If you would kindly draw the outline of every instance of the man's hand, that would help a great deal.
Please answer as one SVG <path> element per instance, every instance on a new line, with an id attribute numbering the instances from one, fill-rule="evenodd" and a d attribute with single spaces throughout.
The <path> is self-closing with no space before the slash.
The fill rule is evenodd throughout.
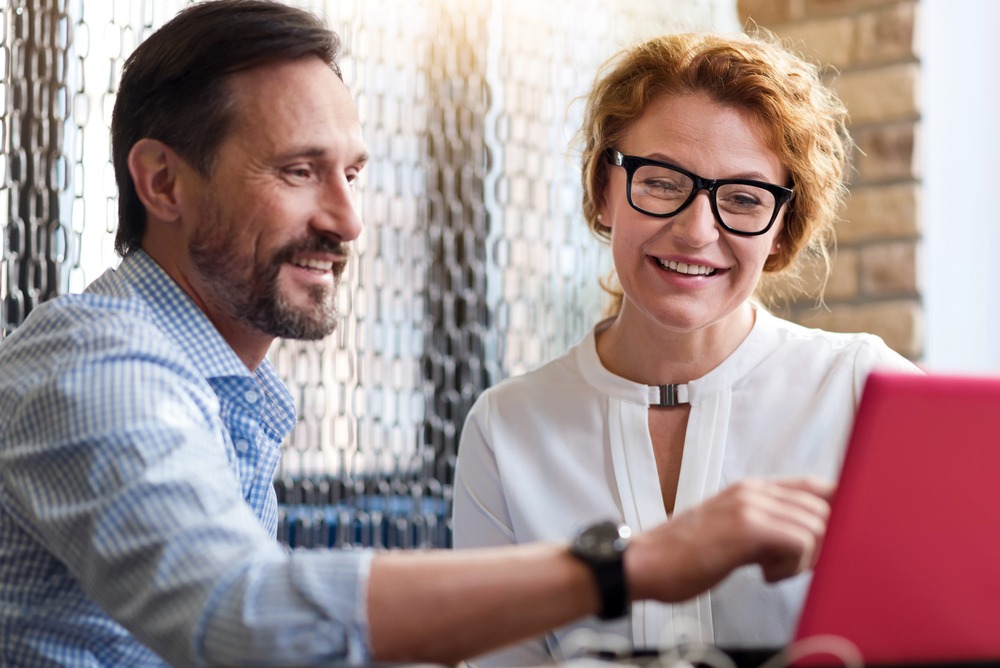
<path id="1" fill-rule="evenodd" d="M 801 573 L 814 565 L 825 532 L 833 486 L 824 482 L 809 478 L 782 481 L 746 480 L 734 484 L 700 505 L 680 513 L 660 526 L 634 537 L 625 557 L 626 575 L 632 600 L 648 598 L 669 602 L 686 600 L 715 585 L 739 566 L 758 563 L 770 583 Z"/>

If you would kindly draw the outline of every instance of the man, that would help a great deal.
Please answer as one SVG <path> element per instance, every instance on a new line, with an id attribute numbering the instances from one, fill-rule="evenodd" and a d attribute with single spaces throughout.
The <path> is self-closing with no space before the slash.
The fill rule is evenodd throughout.
<path id="1" fill-rule="evenodd" d="M 276 506 L 272 483 L 280 443 L 293 426 L 295 407 L 265 355 L 275 337 L 320 339 L 334 328 L 336 284 L 361 227 L 351 190 L 367 159 L 357 111 L 336 67 L 337 38 L 311 15 L 267 0 L 221 0 L 191 6 L 144 42 L 125 65 L 112 124 L 114 162 L 121 197 L 117 249 L 124 259 L 81 294 L 64 296 L 40 306 L 0 347 L 0 666 L 282 665 L 338 660 L 457 661 L 593 613 L 620 615 L 634 599 L 683 600 L 711 586 L 736 567 L 757 562 L 772 581 L 809 568 L 824 532 L 829 490 L 811 481 L 741 483 L 701 506 L 627 542 L 618 527 L 595 527 L 573 546 L 547 544 L 470 552 L 285 551 L 275 540 Z"/>

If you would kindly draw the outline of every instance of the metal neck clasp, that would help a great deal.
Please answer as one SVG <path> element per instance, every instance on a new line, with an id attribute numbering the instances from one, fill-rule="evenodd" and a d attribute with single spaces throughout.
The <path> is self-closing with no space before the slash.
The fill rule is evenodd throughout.
<path id="1" fill-rule="evenodd" d="M 688 389 L 687 384 L 665 384 L 667 385 L 649 386 L 649 407 L 672 407 L 687 404 L 689 403 Z"/>

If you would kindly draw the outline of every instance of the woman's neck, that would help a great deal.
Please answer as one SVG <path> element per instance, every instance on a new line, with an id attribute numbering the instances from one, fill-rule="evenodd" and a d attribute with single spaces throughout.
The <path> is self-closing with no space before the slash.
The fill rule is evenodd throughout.
<path id="1" fill-rule="evenodd" d="M 746 302 L 722 320 L 697 330 L 683 331 L 666 328 L 653 322 L 637 311 L 626 301 L 618 315 L 597 333 L 597 351 L 603 365 L 612 373 L 635 382 L 651 385 L 683 383 L 702 377 L 720 364 L 736 350 L 752 329 L 756 316 L 756 309 L 750 302 Z"/>

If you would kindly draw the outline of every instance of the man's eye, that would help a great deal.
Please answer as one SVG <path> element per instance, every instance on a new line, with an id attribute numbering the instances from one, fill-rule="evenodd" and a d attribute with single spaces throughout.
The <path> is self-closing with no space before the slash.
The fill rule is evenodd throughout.
<path id="1" fill-rule="evenodd" d="M 306 166 L 290 166 L 292 167 L 287 167 L 283 170 L 286 175 L 291 178 L 301 180 L 308 180 L 312 175 L 312 170 Z"/>

